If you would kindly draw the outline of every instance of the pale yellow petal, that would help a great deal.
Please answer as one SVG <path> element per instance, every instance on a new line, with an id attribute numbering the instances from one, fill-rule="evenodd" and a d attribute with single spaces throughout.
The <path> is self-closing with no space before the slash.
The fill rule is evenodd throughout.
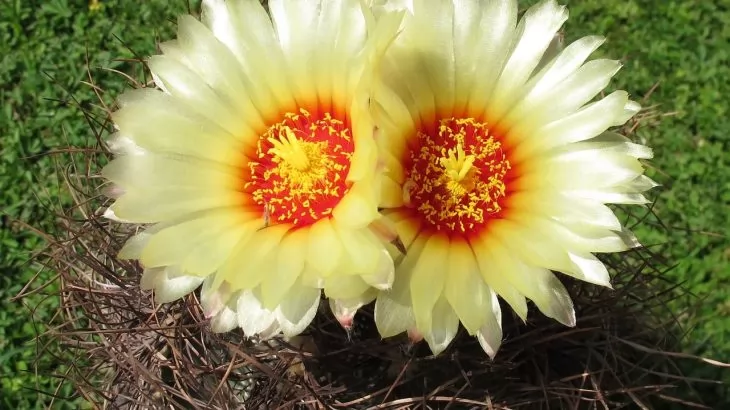
<path id="1" fill-rule="evenodd" d="M 401 303 L 390 295 L 381 293 L 376 300 L 374 317 L 379 334 L 384 338 L 395 336 L 415 327 L 415 321 L 412 308 L 410 304 Z"/>
<path id="2" fill-rule="evenodd" d="M 530 266 L 519 259 L 495 239 L 489 244 L 490 258 L 502 276 L 519 292 L 533 301 L 540 310 L 547 316 L 555 319 L 568 326 L 575 326 L 575 314 L 571 298 L 562 284 L 549 270 L 540 267 Z M 496 287 L 488 282 L 496 291 Z"/>
<path id="3" fill-rule="evenodd" d="M 555 84 L 551 84 L 553 88 L 536 92 L 534 88 L 509 114 L 504 120 L 505 123 L 514 123 L 518 125 L 510 131 L 510 141 L 515 143 L 528 138 L 542 138 L 541 134 L 535 132 L 536 128 L 556 118 L 560 118 L 574 112 L 590 101 L 604 89 L 622 65 L 618 62 L 613 60 L 600 59 L 588 62 L 564 81 Z"/>
<path id="4" fill-rule="evenodd" d="M 202 19 L 220 42 L 224 43 L 238 61 L 243 75 L 243 81 L 254 102 L 265 118 L 278 113 L 274 111 L 278 107 L 294 105 L 286 74 L 283 54 L 277 39 L 269 16 L 260 3 L 252 1 L 230 1 L 216 0 L 203 2 Z M 258 57 L 266 54 L 266 58 Z"/>
<path id="5" fill-rule="evenodd" d="M 407 14 L 404 20 L 404 29 L 396 39 L 393 47 L 404 54 L 413 49 L 415 55 L 410 58 L 420 63 L 418 72 L 409 72 L 410 77 L 421 76 L 425 77 L 421 80 L 428 85 L 428 90 L 433 90 L 432 99 L 427 102 L 434 106 L 423 106 L 422 114 L 427 113 L 426 107 L 433 107 L 435 112 L 444 107 L 452 107 L 454 103 L 454 96 L 456 85 L 456 75 L 454 49 L 454 21 L 455 5 L 450 1 L 438 1 L 422 2 L 418 1 L 413 4 L 414 14 Z"/>
<path id="6" fill-rule="evenodd" d="M 361 278 L 369 285 L 377 289 L 382 290 L 390 289 L 394 280 L 395 272 L 395 263 L 389 251 L 385 248 L 381 248 L 379 254 L 375 270 L 360 275 Z"/>
<path id="7" fill-rule="evenodd" d="M 398 267 L 393 286 L 391 290 L 379 292 L 376 302 L 374 315 L 377 329 L 382 337 L 392 337 L 416 326 L 412 306 L 410 287 L 414 265 L 418 261 L 427 241 L 428 237 L 424 235 L 415 240 L 404 260 Z"/>
<path id="8" fill-rule="evenodd" d="M 163 101 L 167 102 L 168 108 L 154 103 L 153 107 L 159 109 L 165 108 L 169 109 L 169 105 L 175 106 L 182 105 L 193 113 L 197 113 L 207 120 L 199 122 L 201 126 L 208 126 L 209 130 L 213 124 L 219 127 L 217 135 L 213 135 L 214 138 L 206 139 L 207 143 L 214 142 L 216 138 L 233 143 L 240 137 L 239 141 L 247 139 L 240 132 L 246 129 L 246 125 L 227 102 L 219 97 L 197 74 L 180 62 L 168 56 L 158 55 L 150 58 L 148 62 L 149 67 L 156 79 L 171 96 L 161 97 L 151 101 L 159 103 Z M 199 145 L 200 139 L 207 136 L 195 128 L 181 134 L 186 135 L 192 131 L 198 134 L 198 150 L 204 150 L 210 147 Z M 188 123 L 192 118 L 186 122 L 183 116 L 180 126 Z M 170 121 L 165 121 L 166 126 L 177 125 Z M 176 140 L 180 140 L 180 134 L 172 133 Z M 142 115 L 142 119 L 147 117 Z"/>
<path id="9" fill-rule="evenodd" d="M 507 205 L 511 214 L 517 212 L 543 215 L 561 222 L 570 222 L 581 223 L 612 230 L 621 230 L 621 223 L 610 208 L 600 202 L 589 199 L 571 197 L 561 192 L 545 189 L 540 190 L 520 192 L 510 196 Z"/>
<path id="10" fill-rule="evenodd" d="M 240 241 L 231 253 L 231 256 L 216 274 L 216 279 L 226 280 L 234 290 L 247 289 L 252 289 L 259 285 L 263 279 L 272 273 L 277 267 L 278 260 L 274 256 L 275 249 L 279 246 L 284 235 L 289 231 L 290 227 L 285 225 L 275 225 L 255 232 L 250 238 Z"/>
<path id="11" fill-rule="evenodd" d="M 306 286 L 314 288 L 323 289 L 325 284 L 325 278 L 316 270 L 310 266 L 305 264 L 305 267 L 301 275 L 302 286 Z"/>
<path id="12" fill-rule="evenodd" d="M 489 294 L 490 304 L 484 325 L 479 330 L 476 335 L 479 342 L 484 351 L 493 359 L 501 346 L 503 334 L 502 329 L 502 317 L 501 308 L 495 292 L 490 289 Z"/>
<path id="13" fill-rule="evenodd" d="M 516 155 L 525 157 L 535 151 L 543 151 L 566 144 L 587 140 L 596 137 L 612 126 L 618 116 L 623 115 L 624 107 L 628 100 L 628 94 L 624 91 L 615 91 L 602 99 L 586 106 L 571 115 L 557 119 L 536 131 L 541 137 L 525 140 L 518 148 L 520 153 Z"/>
<path id="14" fill-rule="evenodd" d="M 508 58 L 511 46 L 515 42 L 518 7 L 517 1 L 468 2 L 461 3 L 470 5 L 472 9 L 468 6 L 457 7 L 455 14 L 456 20 L 454 26 L 458 33 L 458 37 L 456 53 L 460 56 L 466 56 L 473 53 L 474 61 L 467 66 L 467 58 L 460 58 L 462 67 L 460 71 L 460 77 L 469 75 L 459 87 L 468 93 L 467 104 L 468 112 L 483 113 L 494 100 L 492 96 L 498 80 Z M 479 20 L 471 24 L 467 23 L 475 13 L 474 7 L 479 11 Z M 457 94 L 457 101 L 461 104 L 465 103 Z"/>
<path id="15" fill-rule="evenodd" d="M 178 19 L 178 43 L 185 56 L 184 62 L 222 96 L 233 105 L 232 109 L 239 113 L 253 129 L 261 129 L 265 127 L 265 122 L 258 107 L 272 104 L 270 100 L 263 99 L 264 95 L 255 93 L 255 88 L 249 83 L 247 87 L 244 77 L 240 75 L 241 66 L 228 48 L 214 37 L 212 32 L 203 24 L 191 16 L 183 16 Z"/>
<path id="16" fill-rule="evenodd" d="M 398 233 L 393 220 L 385 216 L 381 216 L 381 217 L 371 223 L 369 226 L 370 231 L 374 233 L 379 239 L 385 243 L 389 243 L 397 239 L 398 239 Z"/>
<path id="17" fill-rule="evenodd" d="M 192 274 L 201 276 L 210 274 L 217 270 L 232 256 L 232 252 L 236 245 L 243 240 L 247 240 L 261 225 L 259 220 L 255 219 L 244 223 L 236 224 L 231 224 L 230 227 L 202 242 L 191 251 L 181 264 L 183 270 Z"/>
<path id="18" fill-rule="evenodd" d="M 589 253 L 600 252 L 620 252 L 640 245 L 634 235 L 626 229 L 619 231 L 615 231 L 599 227 L 592 226 L 588 224 L 582 224 L 578 221 L 574 222 L 560 222 L 544 219 L 525 216 L 526 223 L 529 223 L 530 227 L 545 236 L 550 236 L 561 242 L 568 249 Z"/>
<path id="19" fill-rule="evenodd" d="M 408 249 L 418 235 L 421 230 L 422 222 L 420 218 L 412 216 L 405 212 L 402 213 L 403 218 L 395 222 L 396 229 L 399 237 L 405 248 Z M 389 216 L 393 214 L 389 214 Z"/>
<path id="20" fill-rule="evenodd" d="M 319 307 L 321 290 L 300 285 L 302 281 L 298 280 L 291 287 L 281 301 L 279 306 L 276 310 L 276 316 L 284 336 L 289 337 L 295 336 L 303 332 L 312 321 Z"/>
<path id="21" fill-rule="evenodd" d="M 245 335 L 249 337 L 253 337 L 259 335 L 276 324 L 276 313 L 264 307 L 261 302 L 258 293 L 250 290 L 240 292 L 237 302 L 237 315 L 240 327 Z"/>
<path id="22" fill-rule="evenodd" d="M 213 240 L 219 235 L 233 227 L 241 227 L 247 220 L 235 209 L 224 209 L 222 210 L 215 210 L 204 213 L 197 218 L 168 227 L 153 235 L 142 252 L 140 260 L 146 267 L 151 267 L 181 264 L 203 241 Z M 210 271 L 209 267 L 207 266 L 201 271 Z M 208 262 L 218 262 L 212 260 Z"/>
<path id="23" fill-rule="evenodd" d="M 279 108 L 294 106 L 292 91 L 289 85 L 290 80 L 287 76 L 283 53 L 272 24 L 270 17 L 260 2 L 250 1 L 229 1 L 217 0 L 208 2 L 208 7 L 203 8 L 202 19 L 210 28 L 216 38 L 227 46 L 237 59 L 245 76 L 246 85 L 257 102 L 257 107 L 266 119 L 279 114 Z M 264 54 L 267 58 L 260 58 Z"/>
<path id="24" fill-rule="evenodd" d="M 282 239 L 281 243 L 274 251 L 273 256 L 276 260 L 276 269 L 266 274 L 261 284 L 261 300 L 264 307 L 271 310 L 275 309 L 301 274 L 304 268 L 306 260 L 307 238 L 307 231 L 302 229 L 289 231 Z"/>
<path id="25" fill-rule="evenodd" d="M 230 165 L 202 160 L 198 158 L 169 154 L 171 155 L 132 155 L 120 156 L 109 163 L 102 171 L 102 176 L 126 188 L 156 189 L 173 188 L 196 188 L 201 191 L 206 190 L 211 194 L 219 190 L 231 190 L 240 185 L 240 169 Z"/>
<path id="26" fill-rule="evenodd" d="M 351 329 L 353 325 L 354 317 L 358 310 L 363 306 L 373 301 L 377 295 L 377 290 L 368 287 L 364 292 L 350 299 L 337 299 L 330 297 L 329 300 L 329 305 L 332 312 L 340 324 L 346 329 Z"/>
<path id="27" fill-rule="evenodd" d="M 379 258 L 379 251 L 381 247 L 376 236 L 366 230 L 358 229 L 353 229 L 337 224 L 332 224 L 339 238 L 344 251 L 342 258 L 343 268 L 351 273 L 358 274 L 370 273 L 376 270 Z"/>
<path id="28" fill-rule="evenodd" d="M 129 190 L 112 204 L 109 209 L 110 213 L 124 222 L 139 223 L 155 223 L 177 219 L 195 213 L 212 211 L 216 209 L 237 208 L 243 203 L 242 193 L 234 192 L 229 192 L 212 193 L 207 190 L 176 188 L 164 188 L 166 189 L 142 190 Z M 245 208 L 241 212 L 248 212 Z"/>
<path id="29" fill-rule="evenodd" d="M 559 6 L 555 1 L 544 1 L 528 9 L 520 21 L 517 31 L 520 35 L 500 75 L 492 96 L 493 102 L 488 110 L 491 118 L 499 119 L 519 98 L 523 97 L 522 87 L 528 80 L 539 63 L 544 53 L 547 49 L 556 33 L 569 16 L 565 6 Z"/>
<path id="30" fill-rule="evenodd" d="M 374 125 L 368 121 L 361 121 L 352 127 L 359 127 L 352 130 L 355 137 L 355 150 L 352 157 L 350 165 L 350 169 L 347 176 L 347 181 L 361 181 L 370 177 L 375 170 L 377 163 L 377 148 L 374 138 Z"/>
<path id="31" fill-rule="evenodd" d="M 167 269 L 173 269 L 176 267 L 163 267 L 161 268 L 148 268 L 144 270 L 141 280 L 140 287 L 143 289 L 153 289 L 156 303 L 169 303 L 185 296 L 192 292 L 203 283 L 204 278 L 193 276 L 178 276 L 171 279 Z"/>
<path id="32" fill-rule="evenodd" d="M 481 238 L 470 239 L 470 243 L 473 249 L 479 265 L 480 272 L 486 284 L 490 286 L 494 291 L 508 303 L 519 317 L 526 321 L 527 313 L 527 307 L 525 296 L 518 291 L 510 282 L 507 278 L 508 273 L 507 270 L 509 266 L 503 263 L 500 253 L 504 252 L 501 247 L 496 245 L 494 239 L 492 239 L 487 235 Z"/>
<path id="33" fill-rule="evenodd" d="M 324 218 L 311 225 L 306 233 L 308 245 L 306 252 L 306 261 L 312 269 L 319 271 L 322 276 L 328 276 L 332 274 L 339 263 L 343 249 L 340 239 L 333 227 L 332 222 L 329 218 Z"/>
<path id="34" fill-rule="evenodd" d="M 146 231 L 143 231 L 129 238 L 116 257 L 123 260 L 134 259 L 138 259 L 141 255 L 142 251 L 147 244 L 152 235 L 153 234 Z"/>
<path id="35" fill-rule="evenodd" d="M 433 308 L 432 321 L 427 331 L 422 331 L 423 336 L 435 356 L 444 351 L 455 337 L 458 330 L 459 319 L 447 301 L 443 296 L 438 299 Z"/>
<path id="36" fill-rule="evenodd" d="M 570 270 L 574 267 L 567 254 L 565 245 L 553 237 L 545 236 L 546 231 L 537 231 L 532 222 L 538 218 L 523 217 L 514 219 L 515 221 L 504 219 L 492 222 L 489 227 L 489 235 L 502 244 L 515 256 L 532 265 L 560 271 Z"/>
<path id="37" fill-rule="evenodd" d="M 608 272 L 604 265 L 589 253 L 579 250 L 574 246 L 575 242 L 562 242 L 554 237 L 546 235 L 552 231 L 553 222 L 531 217 L 516 218 L 516 223 L 501 221 L 491 226 L 491 234 L 524 261 L 534 266 L 546 268 L 564 273 L 583 280 L 605 286 L 610 286 Z"/>
<path id="38" fill-rule="evenodd" d="M 490 302 L 488 288 L 481 277 L 476 259 L 468 243 L 461 239 L 453 239 L 449 252 L 449 262 L 444 289 L 444 295 L 468 332 L 473 336 L 483 326 L 489 311 L 487 307 Z"/>
<path id="39" fill-rule="evenodd" d="M 325 295 L 331 299 L 342 299 L 344 300 L 357 298 L 368 290 L 371 287 L 366 283 L 357 275 L 334 275 L 325 279 L 324 286 Z"/>
<path id="40" fill-rule="evenodd" d="M 518 107 L 517 107 L 509 114 L 512 116 L 519 112 L 519 106 L 527 106 L 534 100 L 541 99 L 538 97 L 550 95 L 550 92 L 564 85 L 563 80 L 573 75 L 585 62 L 592 53 L 605 42 L 605 38 L 600 36 L 587 36 L 573 42 L 559 52 L 555 59 L 547 64 L 541 72 L 531 78 L 528 86 L 530 90 Z M 554 103 L 562 103 L 562 101 L 553 100 Z M 552 95 L 561 95 L 557 91 Z M 597 91 L 590 96 L 592 97 L 596 95 Z M 534 111 L 529 114 L 535 114 Z"/>
<path id="41" fill-rule="evenodd" d="M 570 259 L 574 264 L 577 269 L 567 272 L 562 272 L 579 279 L 591 283 L 611 288 L 610 280 L 610 276 L 604 263 L 599 260 L 594 256 L 590 254 L 574 253 L 572 252 L 568 254 Z"/>
<path id="42" fill-rule="evenodd" d="M 105 142 L 107 149 L 116 156 L 127 155 L 142 155 L 149 154 L 149 152 L 138 145 L 129 137 L 121 134 L 117 131 L 112 134 Z"/>
<path id="43" fill-rule="evenodd" d="M 355 183 L 350 190 L 333 210 L 332 215 L 334 217 L 336 224 L 345 226 L 351 228 L 364 228 L 379 217 L 374 191 L 375 187 L 369 186 L 365 183 Z"/>
<path id="44" fill-rule="evenodd" d="M 401 185 L 397 183 L 388 176 L 381 178 L 381 197 L 379 206 L 386 208 L 395 208 L 403 206 L 403 195 Z"/>
<path id="45" fill-rule="evenodd" d="M 406 138 L 411 136 L 415 129 L 417 117 L 414 118 L 405 103 L 392 89 L 380 83 L 376 83 L 373 87 L 373 105 L 371 109 L 375 123 L 379 130 L 376 134 L 376 142 L 379 148 L 380 158 L 385 164 L 387 173 L 392 176 L 401 183 L 403 171 L 399 160 L 403 155 L 406 145 Z"/>
<path id="46" fill-rule="evenodd" d="M 588 189 L 565 191 L 566 195 L 582 199 L 587 199 L 604 203 L 619 204 L 625 204 L 644 205 L 653 202 L 643 195 L 637 192 L 637 187 L 630 183 L 625 185 L 597 190 Z M 642 184 L 641 188 L 648 188 L 646 185 Z"/>
<path id="47" fill-rule="evenodd" d="M 618 185 L 628 183 L 643 174 L 644 168 L 639 160 L 624 154 L 598 150 L 573 150 L 550 155 L 543 158 L 532 160 L 520 169 L 524 170 L 519 182 L 521 187 L 537 189 L 549 186 L 565 190 L 595 189 L 608 188 Z"/>
<path id="48" fill-rule="evenodd" d="M 381 146 L 379 160 L 383 163 L 384 169 L 384 176 L 391 179 L 392 181 L 401 186 L 405 181 L 405 172 L 400 159 L 403 154 L 402 152 L 405 148 L 405 140 L 401 138 L 402 142 L 399 148 L 394 147 L 390 141 L 392 139 L 398 139 L 393 135 L 391 135 L 383 131 L 377 143 Z"/>
<path id="49" fill-rule="evenodd" d="M 319 7 L 301 7 L 291 1 L 269 1 L 269 10 L 280 45 L 283 51 L 283 55 L 286 62 L 284 66 L 288 70 L 287 77 L 292 79 L 291 86 L 295 96 L 302 98 L 316 96 L 316 82 L 312 71 L 314 64 L 314 56 L 309 44 L 317 38 L 316 34 L 318 11 Z M 306 103 L 306 100 L 298 99 L 298 104 Z"/>
<path id="50" fill-rule="evenodd" d="M 417 327 L 422 332 L 428 331 L 431 325 L 433 308 L 442 293 L 447 272 L 448 260 L 449 241 L 447 237 L 439 235 L 432 235 L 428 240 L 423 251 L 414 266 L 410 283 L 411 296 Z"/>

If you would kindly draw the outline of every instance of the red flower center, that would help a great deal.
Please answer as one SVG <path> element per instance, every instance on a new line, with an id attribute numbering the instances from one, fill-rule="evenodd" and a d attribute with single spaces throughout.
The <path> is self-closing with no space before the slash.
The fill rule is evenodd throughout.
<path id="1" fill-rule="evenodd" d="M 439 121 L 438 129 L 431 132 L 419 131 L 409 144 L 404 162 L 406 180 L 403 186 L 404 202 L 422 219 L 425 228 L 447 233 L 471 234 L 482 230 L 490 220 L 498 217 L 504 210 L 505 199 L 508 194 L 507 184 L 511 176 L 512 167 L 498 138 L 489 134 L 488 126 L 471 118 L 447 118 Z"/>
<path id="2" fill-rule="evenodd" d="M 245 187 L 255 202 L 263 208 L 269 224 L 291 224 L 297 227 L 307 226 L 330 215 L 334 208 L 349 190 L 349 185 L 346 181 L 354 148 L 349 122 L 334 118 L 328 112 L 317 117 L 302 108 L 299 113 L 287 113 L 282 121 L 271 126 L 259 139 L 257 146 L 256 159 L 249 162 L 250 178 Z"/>

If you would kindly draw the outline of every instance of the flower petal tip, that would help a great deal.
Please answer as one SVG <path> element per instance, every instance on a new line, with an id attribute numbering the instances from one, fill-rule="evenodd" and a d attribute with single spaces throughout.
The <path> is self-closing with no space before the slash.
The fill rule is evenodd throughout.
<path id="1" fill-rule="evenodd" d="M 348 314 L 344 315 L 338 316 L 336 318 L 338 322 L 342 327 L 345 330 L 349 333 L 352 329 L 354 324 L 354 314 Z"/>
<path id="2" fill-rule="evenodd" d="M 111 206 L 104 211 L 103 216 L 103 217 L 113 221 L 122 223 L 129 222 L 127 221 L 122 219 L 118 217 L 117 217 Z"/>
<path id="3" fill-rule="evenodd" d="M 566 326 L 571 327 L 575 327 L 577 323 L 576 314 L 575 315 L 575 310 L 571 308 L 570 310 L 565 312 L 566 313 L 564 317 L 558 319 L 560 322 Z"/>
<path id="4" fill-rule="evenodd" d="M 411 344 L 416 344 L 422 341 L 424 338 L 423 334 L 421 333 L 416 329 L 409 329 L 407 332 L 408 338 Z"/>
<path id="5" fill-rule="evenodd" d="M 101 193 L 108 198 L 117 199 L 125 194 L 125 190 L 120 186 L 113 183 L 101 189 Z"/>
<path id="6" fill-rule="evenodd" d="M 210 318 L 210 325 L 212 333 L 224 333 L 230 331 L 234 329 L 238 326 L 238 319 L 237 315 L 235 311 L 229 308 L 225 308 L 216 315 Z"/>

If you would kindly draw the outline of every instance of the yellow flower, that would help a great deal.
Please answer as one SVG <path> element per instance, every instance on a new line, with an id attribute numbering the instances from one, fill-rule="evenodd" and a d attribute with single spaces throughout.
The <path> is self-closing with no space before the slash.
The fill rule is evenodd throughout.
<path id="1" fill-rule="evenodd" d="M 513 0 L 476 1 L 414 0 L 413 13 L 405 16 L 402 32 L 387 51 L 373 108 L 378 126 L 381 158 L 386 168 L 381 204 L 407 250 L 398 262 L 393 289 L 379 292 L 374 316 L 381 335 L 387 337 L 406 331 L 414 338 L 424 337 L 435 354 L 445 349 L 456 334 L 459 321 L 491 357 L 498 351 L 502 337 L 499 295 L 524 321 L 529 298 L 544 314 L 572 327 L 576 322 L 572 300 L 553 270 L 602 286 L 610 286 L 608 271 L 593 253 L 623 251 L 638 244 L 632 234 L 625 230 L 606 203 L 639 204 L 647 202 L 641 193 L 656 185 L 644 175 L 640 159 L 652 157 L 651 150 L 607 129 L 623 124 L 641 108 L 620 90 L 591 103 L 621 66 L 617 61 L 601 59 L 585 62 L 604 39 L 587 36 L 558 51 L 552 41 L 568 15 L 566 9 L 549 0 L 530 8 L 517 25 L 517 2 Z"/>
<path id="2" fill-rule="evenodd" d="M 99 0 L 89 0 L 89 2 L 88 9 L 93 12 L 99 11 L 101 9 L 102 5 Z"/>
<path id="3" fill-rule="evenodd" d="M 135 90 L 120 98 L 120 108 L 112 117 L 119 131 L 109 144 L 117 156 L 102 172 L 122 193 L 105 215 L 116 220 L 153 225 L 129 240 L 119 257 L 139 259 L 145 269 L 141 287 L 154 290 L 159 303 L 178 299 L 202 285 L 201 302 L 216 332 L 240 326 L 248 336 L 297 335 L 312 321 L 323 289 L 344 325 L 358 307 L 374 298 L 373 288 L 387 289 L 393 281 L 393 263 L 379 236 L 377 149 L 373 137 L 374 124 L 368 109 L 373 71 L 400 25 L 401 15 L 386 12 L 377 19 L 357 0 L 270 0 L 270 17 L 258 0 L 205 0 L 201 22 L 187 15 L 179 19 L 178 40 L 161 44 L 162 55 L 152 57 L 148 63 L 158 89 Z"/>

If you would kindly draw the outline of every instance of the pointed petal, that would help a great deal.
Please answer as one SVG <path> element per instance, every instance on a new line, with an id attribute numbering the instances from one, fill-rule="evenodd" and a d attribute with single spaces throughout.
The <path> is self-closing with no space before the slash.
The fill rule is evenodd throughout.
<path id="1" fill-rule="evenodd" d="M 129 238 L 118 254 L 117 257 L 124 260 L 131 259 L 138 259 L 141 255 L 144 248 L 147 244 L 152 235 L 153 234 L 147 231 L 143 231 Z"/>
<path id="2" fill-rule="evenodd" d="M 438 355 L 447 348 L 456 335 L 458 328 L 459 320 L 450 305 L 444 297 L 440 297 L 433 308 L 432 321 L 428 331 L 423 331 L 423 336 L 434 355 Z"/>
<path id="3" fill-rule="evenodd" d="M 178 269 L 175 267 L 165 267 L 161 268 L 149 268 L 144 270 L 140 285 L 142 289 L 154 289 L 155 301 L 159 303 L 168 303 L 181 298 L 193 291 L 202 284 L 204 278 L 184 275 L 169 278 L 168 271 Z"/>
<path id="4" fill-rule="evenodd" d="M 282 300 L 276 312 L 276 316 L 282 332 L 287 337 L 292 337 L 301 333 L 312 321 L 315 316 L 320 301 L 321 289 L 300 286 L 298 282 L 292 286 Z"/>
<path id="5" fill-rule="evenodd" d="M 379 290 L 385 290 L 390 289 L 394 280 L 395 272 L 395 267 L 393 259 L 387 249 L 381 249 L 378 259 L 378 263 L 374 271 L 368 274 L 361 275 L 361 278 L 368 284 Z"/>
<path id="6" fill-rule="evenodd" d="M 484 351 L 492 358 L 493 360 L 502 342 L 502 319 L 501 308 L 496 294 L 494 291 L 490 290 L 491 305 L 488 310 L 487 319 L 484 324 L 479 330 L 476 335 L 479 342 Z"/>
<path id="7" fill-rule="evenodd" d="M 385 291 L 383 291 L 377 296 L 374 315 L 377 328 L 381 337 L 386 338 L 397 335 L 415 327 L 415 321 L 412 308 L 409 304 L 404 304 Z"/>
<path id="8" fill-rule="evenodd" d="M 480 271 L 485 283 L 489 286 L 512 307 L 515 312 L 523 321 L 526 320 L 528 310 L 525 296 L 518 291 L 510 282 L 507 278 L 509 274 L 508 270 L 509 266 L 503 263 L 499 253 L 504 251 L 496 247 L 493 238 L 485 237 L 470 242 L 478 262 Z"/>
<path id="9" fill-rule="evenodd" d="M 274 253 L 276 262 L 276 269 L 265 276 L 261 284 L 261 300 L 263 304 L 267 309 L 274 310 L 281 302 L 284 297 L 294 285 L 303 271 L 305 264 L 307 240 L 307 231 L 303 229 L 288 231 L 290 232 L 283 238 L 281 243 Z"/>
<path id="10" fill-rule="evenodd" d="M 449 263 L 444 292 L 445 296 L 466 329 L 473 336 L 484 324 L 488 310 L 487 306 L 489 302 L 488 288 L 479 274 L 479 268 L 475 257 L 470 247 L 462 238 L 458 240 L 452 240 L 449 258 Z"/>
<path id="11" fill-rule="evenodd" d="M 318 221 L 309 228 L 307 242 L 308 240 L 307 262 L 311 268 L 319 271 L 323 276 L 327 276 L 333 273 L 339 262 L 343 249 L 339 238 L 333 227 L 332 222 L 329 218 L 325 218 Z"/>
<path id="12" fill-rule="evenodd" d="M 375 309 L 375 319 L 376 325 L 380 334 L 383 338 L 394 336 L 415 327 L 415 320 L 412 307 L 410 288 L 410 283 L 412 279 L 413 268 L 424 248 L 428 237 L 422 236 L 415 240 L 406 257 L 397 269 L 392 289 L 387 291 L 380 291 L 376 300 Z"/>
<path id="13" fill-rule="evenodd" d="M 235 329 L 239 323 L 236 305 L 237 303 L 237 297 L 233 296 L 230 303 L 222 308 L 216 315 L 212 317 L 210 322 L 211 330 L 215 333 L 224 333 Z"/>
<path id="14" fill-rule="evenodd" d="M 522 93 L 518 92 L 526 82 L 537 66 L 558 30 L 568 18 L 568 12 L 564 6 L 559 6 L 555 1 L 544 1 L 527 10 L 519 24 L 516 32 L 521 33 L 507 61 L 497 82 L 492 99 L 500 104 L 492 104 L 491 111 L 494 118 L 500 118 L 506 110 L 512 106 L 513 102 L 522 97 Z"/>
<path id="15" fill-rule="evenodd" d="M 410 285 L 412 303 L 417 326 L 421 332 L 427 332 L 432 323 L 432 310 L 442 293 L 448 264 L 448 256 L 449 242 L 446 236 L 433 235 L 429 239 L 425 247 L 413 269 Z"/>
<path id="16" fill-rule="evenodd" d="M 206 318 L 210 318 L 217 315 L 229 302 L 233 294 L 228 283 L 224 282 L 219 283 L 209 276 L 203 283 L 200 295 L 200 303 Z"/>
<path id="17" fill-rule="evenodd" d="M 239 295 L 237 303 L 237 310 L 239 325 L 246 336 L 251 337 L 255 336 L 263 332 L 272 327 L 276 321 L 276 313 L 264 308 L 258 296 L 252 290 L 244 290 Z"/>
<path id="18" fill-rule="evenodd" d="M 235 208 L 225 210 L 214 210 L 206 212 L 198 218 L 187 221 L 168 227 L 153 235 L 142 252 L 140 260 L 144 265 L 149 267 L 164 266 L 183 263 L 190 254 L 202 243 L 206 241 L 214 241 L 225 232 L 231 232 L 231 226 L 237 235 L 241 233 L 241 229 L 245 229 L 245 221 L 240 213 Z M 209 260 L 203 257 L 203 261 L 190 261 L 195 266 L 204 265 L 201 274 L 207 274 L 217 269 L 220 258 L 216 260 Z"/>
<path id="19" fill-rule="evenodd" d="M 605 265 L 593 255 L 589 254 L 576 253 L 570 252 L 568 256 L 575 266 L 576 270 L 572 272 L 564 272 L 580 280 L 611 288 L 610 280 L 610 276 Z"/>
<path id="20" fill-rule="evenodd" d="M 329 298 L 329 305 L 332 312 L 340 324 L 347 330 L 351 329 L 355 315 L 361 307 L 373 301 L 376 297 L 377 293 L 378 292 L 371 288 L 366 290 L 361 294 L 353 298 L 347 299 L 339 299 Z"/>

